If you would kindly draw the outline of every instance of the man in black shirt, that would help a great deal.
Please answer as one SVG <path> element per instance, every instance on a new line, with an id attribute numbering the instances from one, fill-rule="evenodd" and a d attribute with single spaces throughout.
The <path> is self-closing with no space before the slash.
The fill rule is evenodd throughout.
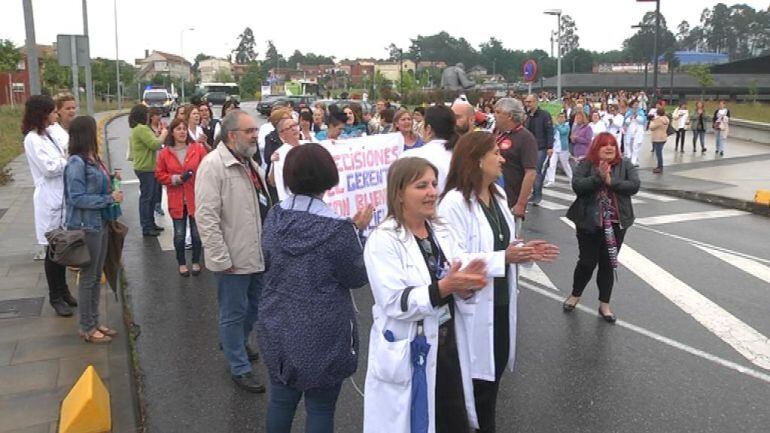
<path id="1" fill-rule="evenodd" d="M 538 107 L 538 99 L 534 94 L 528 94 L 524 102 L 527 108 L 527 119 L 525 124 L 527 128 L 534 136 L 538 145 L 538 156 L 536 170 L 536 178 L 531 202 L 535 205 L 539 204 L 542 198 L 542 186 L 545 173 L 543 166 L 547 158 L 552 154 L 553 150 L 554 130 L 551 115 Z"/>

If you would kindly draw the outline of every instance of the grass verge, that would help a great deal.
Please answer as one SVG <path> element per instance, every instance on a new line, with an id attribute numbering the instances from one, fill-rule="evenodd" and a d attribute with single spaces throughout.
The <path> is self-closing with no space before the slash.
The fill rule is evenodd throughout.
<path id="1" fill-rule="evenodd" d="M 12 108 L 5 105 L 0 108 L 0 185 L 4 184 L 11 180 L 11 175 L 5 167 L 7 164 L 23 152 L 23 137 L 20 129 L 23 110 L 19 107 Z"/>

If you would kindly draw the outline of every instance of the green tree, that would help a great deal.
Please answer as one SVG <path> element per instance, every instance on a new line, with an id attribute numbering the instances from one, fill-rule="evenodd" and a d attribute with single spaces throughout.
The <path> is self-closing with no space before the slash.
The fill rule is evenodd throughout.
<path id="1" fill-rule="evenodd" d="M 285 58 L 278 52 L 272 40 L 267 40 L 267 48 L 264 62 L 262 63 L 263 73 L 266 77 L 269 69 L 285 67 L 287 62 Z"/>
<path id="2" fill-rule="evenodd" d="M 257 92 L 261 90 L 261 85 L 264 78 L 264 75 L 258 62 L 252 62 L 246 70 L 239 83 L 241 94 L 244 98 L 253 98 Z"/>
<path id="3" fill-rule="evenodd" d="M 247 64 L 256 60 L 258 54 L 255 49 L 256 45 L 254 35 L 252 30 L 250 27 L 246 27 L 242 33 L 238 37 L 238 45 L 232 52 L 235 56 L 235 62 L 238 64 Z"/>
<path id="4" fill-rule="evenodd" d="M 11 72 L 16 71 L 19 63 L 22 59 L 22 54 L 15 46 L 12 41 L 4 39 L 0 39 L 0 72 Z"/>
<path id="5" fill-rule="evenodd" d="M 61 90 L 69 88 L 71 85 L 71 73 L 69 68 L 60 66 L 57 59 L 51 56 L 42 57 L 42 74 L 43 89 L 50 94 L 56 94 Z"/>
<path id="6" fill-rule="evenodd" d="M 429 36 L 418 35 L 416 39 L 411 39 L 411 44 L 407 58 L 424 60 L 425 61 L 444 61 L 449 65 L 453 65 L 459 62 L 464 63 L 469 68 L 479 63 L 479 58 L 478 53 L 468 41 L 463 38 L 456 38 L 443 31 L 437 34 Z"/>
<path id="7" fill-rule="evenodd" d="M 234 79 L 231 73 L 228 69 L 224 68 L 221 68 L 215 72 L 214 78 L 214 82 L 227 83 L 233 82 L 235 80 Z"/>
<path id="8" fill-rule="evenodd" d="M 656 13 L 654 11 L 645 13 L 637 33 L 624 41 L 623 46 L 624 50 L 628 52 L 630 58 L 635 61 L 639 61 L 652 62 L 654 57 L 655 29 Z M 661 13 L 657 51 L 659 55 L 676 46 L 676 39 L 673 33 L 667 27 L 665 18 Z"/>
<path id="9" fill-rule="evenodd" d="M 563 56 L 575 49 L 579 48 L 579 37 L 577 34 L 577 28 L 574 20 L 568 15 L 561 15 L 561 22 L 562 31 L 561 38 L 561 52 Z"/>
<path id="10" fill-rule="evenodd" d="M 703 97 L 705 93 L 705 89 L 713 85 L 714 80 L 709 67 L 706 65 L 698 65 L 691 67 L 688 71 L 688 73 L 697 80 L 699 85 L 701 88 L 701 97 Z"/>

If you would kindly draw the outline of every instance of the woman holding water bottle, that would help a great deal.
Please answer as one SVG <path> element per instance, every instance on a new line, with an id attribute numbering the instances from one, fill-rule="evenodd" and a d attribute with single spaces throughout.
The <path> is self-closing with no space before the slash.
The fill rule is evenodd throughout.
<path id="1" fill-rule="evenodd" d="M 202 247 L 194 217 L 195 207 L 194 196 L 195 175 L 200 163 L 207 153 L 206 149 L 200 143 L 193 141 L 188 132 L 188 124 L 180 118 L 174 118 L 169 127 L 171 133 L 167 136 L 164 147 L 159 154 L 155 174 L 157 180 L 166 187 L 169 213 L 173 221 L 174 233 L 174 242 L 179 268 L 179 274 L 186 277 L 191 274 L 195 276 L 199 275 L 201 271 L 200 259 Z M 188 221 L 192 242 L 192 269 L 187 267 L 185 251 L 185 236 Z"/>
<path id="2" fill-rule="evenodd" d="M 120 207 L 115 205 L 123 202 L 123 192 L 114 189 L 109 172 L 99 156 L 97 148 L 97 128 L 95 120 L 89 116 L 79 116 L 70 123 L 69 157 L 64 172 L 64 189 L 66 208 L 66 228 L 72 230 L 84 230 L 86 243 L 91 259 L 88 265 L 81 267 L 78 297 L 80 320 L 79 332 L 84 341 L 91 343 L 109 343 L 118 332 L 99 323 L 100 280 L 107 253 L 108 239 L 107 223 L 120 217 Z"/>

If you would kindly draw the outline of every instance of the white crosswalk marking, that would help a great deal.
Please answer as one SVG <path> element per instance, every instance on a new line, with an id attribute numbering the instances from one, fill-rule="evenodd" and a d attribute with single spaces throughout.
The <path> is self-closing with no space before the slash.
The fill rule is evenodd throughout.
<path id="1" fill-rule="evenodd" d="M 708 219 L 720 218 L 747 215 L 748 212 L 737 210 L 718 210 L 716 211 L 709 211 L 685 213 L 665 215 L 650 217 L 636 219 L 636 223 L 644 225 L 654 225 L 684 222 Z"/>
<path id="2" fill-rule="evenodd" d="M 677 201 L 678 198 L 657 194 L 647 192 L 643 191 L 639 191 L 636 195 L 640 197 L 652 200 L 664 202 L 668 202 Z"/>
<path id="3" fill-rule="evenodd" d="M 573 192 L 565 193 L 553 188 L 548 189 L 544 187 L 543 191 L 543 195 L 545 195 L 553 198 L 565 200 L 569 202 L 574 201 L 576 196 Z M 632 198 L 632 204 L 645 204 L 645 201 L 636 198 Z"/>
<path id="4" fill-rule="evenodd" d="M 632 248 L 628 244 L 624 244 L 618 257 L 619 263 L 664 296 L 714 334 L 731 346 L 739 353 L 755 365 L 770 370 L 770 340 L 762 334 L 727 311 Z M 563 216 L 562 221 L 574 228 L 574 224 Z"/>
<path id="5" fill-rule="evenodd" d="M 538 204 L 538 206 L 549 210 L 564 210 L 568 209 L 568 206 L 567 206 L 546 200 L 541 200 Z"/>
<path id="6" fill-rule="evenodd" d="M 531 266 L 523 265 L 519 266 L 519 275 L 522 277 L 530 280 L 557 292 L 560 291 L 540 267 L 536 263 L 532 263 Z"/>
<path id="7" fill-rule="evenodd" d="M 753 260 L 723 251 L 699 245 L 694 245 L 698 248 L 722 260 L 727 263 L 760 279 L 770 284 L 770 267 Z"/>

